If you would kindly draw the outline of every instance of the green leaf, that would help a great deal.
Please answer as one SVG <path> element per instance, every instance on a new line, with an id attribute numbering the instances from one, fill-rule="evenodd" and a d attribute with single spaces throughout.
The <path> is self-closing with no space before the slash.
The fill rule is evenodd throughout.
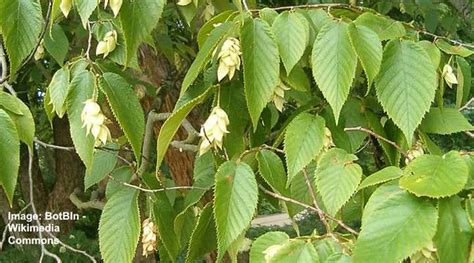
<path id="1" fill-rule="evenodd" d="M 194 94 L 186 103 L 182 104 L 180 108 L 175 109 L 169 118 L 164 122 L 157 139 L 157 164 L 156 166 L 158 170 L 165 156 L 167 150 L 174 136 L 178 130 L 182 122 L 195 106 L 199 104 L 204 100 L 208 93 L 211 89 L 211 86 L 196 86 L 197 92 L 191 90 L 188 92 Z M 181 97 L 183 97 L 187 94 L 185 94 Z"/>
<path id="2" fill-rule="evenodd" d="M 392 40 L 385 47 L 383 60 L 379 76 L 376 81 L 376 86 L 377 96 L 387 114 L 402 131 L 407 139 L 408 142 L 411 143 L 414 131 L 420 123 L 424 115 L 429 109 L 431 104 L 434 99 L 437 86 L 437 82 L 436 71 L 430 59 L 424 49 L 414 42 L 405 40 Z"/>
<path id="3" fill-rule="evenodd" d="M 335 118 L 337 124 L 342 107 L 348 96 L 350 88 L 354 78 L 357 64 L 357 56 L 351 45 L 347 28 L 347 24 L 342 22 L 333 22 L 325 25 L 318 34 L 313 47 L 311 60 L 313 75 L 319 88 L 322 92 L 324 97 L 328 102 L 333 110 Z"/>
<path id="4" fill-rule="evenodd" d="M 289 237 L 286 233 L 277 231 L 272 231 L 264 234 L 258 237 L 252 244 L 250 252 L 250 263 L 266 263 L 265 256 L 265 250 L 272 246 L 277 245 L 281 245 L 289 241 Z"/>
<path id="5" fill-rule="evenodd" d="M 212 30 L 209 36 L 204 43 L 200 49 L 196 57 L 190 67 L 183 80 L 180 95 L 181 97 L 193 83 L 199 75 L 199 74 L 209 62 L 209 59 L 216 48 L 223 39 L 228 35 L 231 30 L 232 26 L 232 22 L 226 22 Z"/>
<path id="6" fill-rule="evenodd" d="M 140 162 L 141 156 L 141 150 L 145 127 L 144 113 L 140 103 L 131 85 L 124 79 L 121 76 L 114 73 L 104 73 L 100 82 L 101 89 L 105 92 L 113 113 L 124 132 L 133 149 L 137 161 Z"/>
<path id="7" fill-rule="evenodd" d="M 0 164 L 0 184 L 3 188 L 8 199 L 9 204 L 12 205 L 14 193 L 17 181 L 19 168 L 20 164 L 20 143 L 18 134 L 15 125 L 13 121 L 10 117 L 5 111 L 0 109 L 0 155 L 4 157 Z"/>
<path id="8" fill-rule="evenodd" d="M 458 92 L 457 90 L 456 104 L 457 108 L 461 108 L 462 104 L 466 103 L 469 98 L 471 89 L 471 82 L 472 78 L 471 67 L 469 63 L 463 58 L 461 57 L 457 57 L 456 60 L 458 67 L 457 65 L 457 70 L 458 80 L 459 84 L 457 86 Z"/>
<path id="9" fill-rule="evenodd" d="M 277 155 L 271 151 L 267 150 L 262 150 L 257 153 L 257 157 L 259 172 L 265 181 L 276 191 L 281 194 L 285 195 L 289 192 L 286 187 L 286 183 L 287 179 L 286 174 L 283 163 L 278 155 Z"/>
<path id="10" fill-rule="evenodd" d="M 96 150 L 93 157 L 92 166 L 88 169 L 86 169 L 86 173 L 84 179 L 84 186 L 86 190 L 93 185 L 99 182 L 112 172 L 117 162 L 117 152 L 110 152 L 106 150 Z M 111 145 L 116 147 L 117 149 L 116 145 Z M 107 146 L 110 147 L 110 145 Z"/>
<path id="11" fill-rule="evenodd" d="M 335 253 L 330 256 L 329 256 L 325 262 L 326 263 L 350 263 L 352 262 L 352 258 L 349 256 L 345 254 L 341 253 Z"/>
<path id="12" fill-rule="evenodd" d="M 0 92 L 0 109 L 4 110 L 9 114 L 11 119 L 16 127 L 16 131 L 19 137 L 20 141 L 26 144 L 31 148 L 33 147 L 33 143 L 35 134 L 35 123 L 31 112 L 28 106 L 24 104 L 22 100 L 14 96 L 4 92 Z M 8 105 L 12 106 L 15 105 L 16 109 L 11 112 Z M 5 106 L 1 103 L 9 104 Z M 16 114 L 15 112 L 19 112 L 21 114 Z"/>
<path id="13" fill-rule="evenodd" d="M 275 20 L 278 16 L 278 12 L 273 9 L 269 8 L 264 8 L 259 10 L 259 16 L 263 21 L 267 22 L 270 26 L 273 25 L 273 24 Z"/>
<path id="14" fill-rule="evenodd" d="M 214 211 L 217 229 L 218 247 L 218 261 L 222 260 L 225 252 L 250 224 L 257 207 L 258 193 L 258 189 L 256 180 L 252 170 L 246 163 L 238 163 L 231 161 L 227 161 L 220 166 L 215 176 L 215 189 L 214 194 L 215 198 Z"/>
<path id="15" fill-rule="evenodd" d="M 424 118 L 419 128 L 422 131 L 428 133 L 441 134 L 445 135 L 465 131 L 474 130 L 474 126 L 469 123 L 462 113 L 455 109 L 451 108 L 446 108 L 442 109 L 436 108 L 431 108 Z"/>
<path id="16" fill-rule="evenodd" d="M 92 97 L 95 81 L 94 76 L 91 72 L 83 70 L 78 73 L 73 78 L 70 84 L 68 97 L 67 100 L 67 110 L 70 128 L 71 137 L 77 153 L 87 168 L 92 166 L 94 147 L 94 139 L 92 134 L 86 135 L 86 129 L 83 125 L 81 118 L 81 114 L 84 107 L 84 102 Z"/>
<path id="17" fill-rule="evenodd" d="M 0 0 L 0 27 L 2 31 L 3 42 L 4 41 L 10 64 L 10 74 L 13 78 L 23 62 L 33 51 L 39 41 L 39 37 L 43 26 L 43 20 L 40 1 L 38 0 Z"/>
<path id="18" fill-rule="evenodd" d="M 454 55 L 458 55 L 462 57 L 468 57 L 474 54 L 474 51 L 459 45 L 460 46 L 454 46 L 448 43 L 446 40 L 442 39 L 437 39 L 435 43 L 437 47 L 447 54 Z"/>
<path id="19" fill-rule="evenodd" d="M 228 114 L 229 124 L 227 128 L 229 132 L 225 137 L 224 142 L 224 147 L 230 159 L 241 154 L 245 150 L 246 144 L 246 138 L 245 134 L 248 126 L 249 117 L 242 83 L 235 81 L 236 82 L 231 82 L 229 86 L 223 86 L 220 90 L 220 106 Z"/>
<path id="20" fill-rule="evenodd" d="M 440 50 L 436 47 L 436 45 L 429 41 L 425 40 L 418 42 L 418 44 L 426 51 L 430 58 L 435 68 L 438 68 L 441 60 L 441 54 Z"/>
<path id="21" fill-rule="evenodd" d="M 123 187 L 110 197 L 103 209 L 99 224 L 99 244 L 102 257 L 105 263 L 126 262 L 131 262 L 134 257 L 140 234 L 140 219 L 138 203 L 138 191 L 128 187 Z"/>
<path id="22" fill-rule="evenodd" d="M 304 54 L 308 42 L 309 34 L 309 26 L 308 22 L 302 14 L 294 12 L 285 11 L 278 15 L 273 24 L 272 28 L 282 61 L 287 73 L 291 72 L 293 68 L 298 62 Z"/>
<path id="23" fill-rule="evenodd" d="M 323 146 L 325 122 L 322 117 L 306 113 L 301 113 L 289 124 L 285 134 L 284 147 L 288 172 L 287 186 L 288 186 L 296 174 L 302 170 L 306 166 L 319 154 Z"/>
<path id="24" fill-rule="evenodd" d="M 372 13 L 366 12 L 358 17 L 355 21 L 357 25 L 365 26 L 369 28 L 378 34 L 380 40 L 394 39 L 402 37 L 407 33 L 403 25 L 399 22 L 383 16 Z"/>
<path id="25" fill-rule="evenodd" d="M 197 40 L 199 48 L 202 49 L 204 44 L 211 34 L 212 31 L 216 28 L 215 25 L 221 23 L 221 25 L 227 22 L 228 21 L 230 21 L 235 17 L 236 13 L 231 10 L 226 10 L 216 15 L 209 20 L 202 26 L 200 28 L 197 36 Z"/>
<path id="26" fill-rule="evenodd" d="M 270 28 L 268 24 L 259 19 L 248 19 L 245 23 L 241 30 L 242 56 L 243 60 L 244 82 L 244 86 L 247 103 L 248 108 L 252 122 L 255 131 L 257 127 L 259 117 L 261 113 L 271 99 L 275 89 L 279 81 L 279 57 L 278 48 Z"/>
<path id="27" fill-rule="evenodd" d="M 387 184 L 380 187 L 374 192 L 365 206 L 362 218 L 362 229 L 355 244 L 355 248 L 353 252 L 353 262 L 356 263 L 396 263 L 400 262 L 425 246 L 429 245 L 436 232 L 437 220 L 437 210 L 429 201 L 418 198 L 401 189 L 395 184 Z"/>
<path id="28" fill-rule="evenodd" d="M 423 155 L 417 158 L 408 164 L 404 171 L 404 175 L 400 180 L 400 186 L 405 189 L 418 196 L 426 196 L 436 198 L 451 196 L 461 191 L 466 183 L 469 175 L 469 169 L 466 163 L 457 151 L 452 151 L 442 156 L 434 155 Z"/>
<path id="29" fill-rule="evenodd" d="M 270 258 L 269 263 L 284 262 L 308 262 L 319 263 L 319 258 L 317 253 L 313 245 L 303 240 L 292 240 L 279 247 L 274 256 Z"/>
<path id="30" fill-rule="evenodd" d="M 356 155 L 346 153 L 343 149 L 333 148 L 323 154 L 319 160 L 317 169 L 315 173 L 316 185 L 329 214 L 335 215 L 339 210 L 350 198 L 356 191 L 362 177 L 362 168 L 357 164 L 353 162 L 358 159 Z"/>
<path id="31" fill-rule="evenodd" d="M 18 109 L 22 106 L 21 105 L 22 102 L 17 97 L 13 96 L 10 94 L 3 91 L 0 91 L 0 107 L 11 113 L 22 116 L 23 114 L 22 110 Z"/>
<path id="32" fill-rule="evenodd" d="M 62 118 L 66 111 L 66 105 L 65 105 L 68 94 L 70 78 L 70 73 L 69 68 L 65 67 L 60 69 L 54 74 L 52 79 L 48 87 L 48 91 L 50 96 L 51 103 L 53 107 L 53 111 L 58 115 L 58 117 Z"/>
<path id="33" fill-rule="evenodd" d="M 132 59 L 136 54 L 139 46 L 150 34 L 157 24 L 161 16 L 165 4 L 165 0 L 141 0 L 139 1 L 124 1 L 120 11 L 119 16 L 121 22 L 126 44 L 126 60 L 125 65 L 129 65 Z"/>
<path id="34" fill-rule="evenodd" d="M 303 68 L 297 65 L 296 65 L 288 75 L 287 77 L 286 74 L 281 74 L 281 78 L 293 89 L 297 91 L 299 91 L 306 92 L 311 90 L 311 86 L 310 81 L 306 73 Z"/>
<path id="35" fill-rule="evenodd" d="M 439 212 L 438 230 L 434 238 L 434 242 L 436 246 L 440 263 L 462 262 L 466 262 L 469 257 L 469 252 L 471 247 L 472 235 L 472 228 L 468 220 L 466 212 L 461 206 L 461 199 L 456 196 L 446 199 L 440 199 L 438 208 Z"/>
<path id="36" fill-rule="evenodd" d="M 82 24 L 85 29 L 87 28 L 87 24 L 89 20 L 89 18 L 97 7 L 100 1 L 94 0 L 74 0 L 74 3 L 81 18 Z"/>
<path id="37" fill-rule="evenodd" d="M 61 26 L 56 24 L 51 27 L 50 33 L 46 33 L 44 37 L 44 45 L 46 49 L 61 67 L 62 66 L 67 55 L 69 47 L 69 41 Z"/>
<path id="38" fill-rule="evenodd" d="M 380 69 L 381 64 L 382 60 L 383 51 L 381 42 L 378 37 L 376 33 L 369 28 L 352 23 L 348 25 L 348 30 L 351 42 L 352 45 L 366 74 L 368 82 L 368 92 L 372 84 Z"/>
<path id="39" fill-rule="evenodd" d="M 203 209 L 196 225 L 191 236 L 188 250 L 186 258 L 187 263 L 195 262 L 195 260 L 199 258 L 206 253 L 213 251 L 217 246 L 216 235 L 215 222 L 213 216 L 212 203 L 208 203 Z"/>
<path id="40" fill-rule="evenodd" d="M 367 187 L 372 186 L 390 181 L 398 178 L 402 176 L 403 173 L 401 169 L 395 166 L 390 166 L 382 169 L 372 174 L 362 181 L 363 182 L 359 185 L 358 190 L 360 190 Z"/>

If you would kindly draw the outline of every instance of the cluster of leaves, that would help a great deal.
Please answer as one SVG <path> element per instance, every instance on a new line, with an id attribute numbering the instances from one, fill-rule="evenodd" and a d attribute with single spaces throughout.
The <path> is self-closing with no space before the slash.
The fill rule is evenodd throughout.
<path id="1" fill-rule="evenodd" d="M 86 167 L 85 189 L 110 176 L 106 189 L 107 202 L 102 212 L 99 229 L 100 252 L 105 262 L 132 262 L 140 236 L 139 194 L 147 194 L 150 201 L 148 208 L 159 231 L 161 260 L 174 262 L 181 251 L 186 250 L 186 261 L 191 262 L 216 249 L 218 262 L 227 256 L 234 260 L 245 241 L 245 233 L 254 217 L 259 198 L 280 198 L 280 205 L 292 218 L 305 208 L 312 207 L 326 223 L 326 232 L 292 238 L 281 232 L 269 232 L 252 243 L 250 257 L 251 262 L 347 262 L 399 262 L 415 255 L 445 262 L 464 262 L 469 256 L 472 241 L 473 203 L 471 197 L 474 160 L 469 152 L 452 151 L 445 153 L 430 139 L 429 134 L 449 134 L 474 130 L 459 109 L 470 99 L 471 69 L 466 59 L 473 51 L 438 37 L 434 42 L 420 39 L 420 33 L 410 24 L 399 22 L 368 9 L 344 5 L 325 10 L 317 8 L 298 8 L 278 12 L 269 8 L 250 12 L 239 2 L 223 5 L 221 12 L 202 25 L 197 37 L 199 50 L 182 83 L 181 94 L 174 110 L 163 124 L 157 139 L 156 174 L 161 172 L 165 155 L 176 133 L 186 117 L 199 104 L 210 102 L 227 112 L 229 124 L 223 147 L 196 157 L 193 178 L 195 187 L 182 195 L 161 191 L 143 193 L 126 182 L 151 189 L 161 189 L 171 183 L 154 176 L 154 172 L 145 171 L 138 182 L 134 165 L 118 165 L 118 151 L 103 151 L 94 148 L 94 138 L 86 133 L 81 116 L 85 101 L 93 97 L 109 107 L 125 135 L 106 147 L 113 150 L 130 144 L 137 165 L 148 160 L 142 160 L 145 125 L 145 113 L 131 85 L 136 84 L 123 73 L 106 66 L 110 62 L 129 68 L 138 68 L 137 52 L 140 44 L 154 42 L 149 38 L 157 25 L 166 4 L 164 0 L 124 1 L 117 18 L 98 7 L 99 1 L 75 1 L 75 7 L 87 31 L 99 41 L 111 30 L 117 30 L 118 44 L 106 59 L 91 59 L 89 45 L 85 53 L 66 61 L 68 38 L 58 23 L 60 1 L 53 1 L 50 20 L 44 39 L 46 49 L 61 67 L 54 75 L 45 95 L 44 106 L 49 118 L 67 116 L 75 149 Z M 10 63 L 10 75 L 13 80 L 23 62 L 36 48 L 42 34 L 43 22 L 40 0 L 0 0 L 0 27 Z M 33 149 L 35 125 L 29 109 L 21 100 L 5 92 L 0 92 L 0 152 L 13 157 L 0 163 L 0 183 L 12 203 L 18 173 L 20 140 Z M 217 81 L 218 53 L 225 40 L 232 37 L 240 40 L 242 68 L 232 80 Z M 379 171 L 366 176 L 356 157 L 365 140 L 381 151 Z M 444 102 L 446 64 L 456 69 L 457 78 L 455 107 L 447 107 Z M 285 92 L 286 108 L 281 114 L 271 101 L 279 85 L 289 86 Z M 196 23 L 196 11 L 209 3 L 194 2 L 180 10 L 193 9 L 186 17 L 189 25 Z M 343 221 L 361 221 L 360 232 L 348 227 Z M 356 218 L 346 218 L 345 210 L 356 210 Z M 200 201 L 209 191 L 213 197 L 207 204 Z M 98 22 L 89 21 L 95 11 Z M 259 188 L 264 192 L 271 195 L 259 195 Z"/>

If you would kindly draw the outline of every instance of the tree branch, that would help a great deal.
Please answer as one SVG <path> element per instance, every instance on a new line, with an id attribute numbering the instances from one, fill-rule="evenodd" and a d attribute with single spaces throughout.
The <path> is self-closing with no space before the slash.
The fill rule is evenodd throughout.
<path id="1" fill-rule="evenodd" d="M 154 136 L 154 124 L 159 121 L 164 121 L 168 119 L 171 115 L 171 113 L 156 113 L 155 111 L 151 111 L 148 115 L 147 119 L 142 152 L 142 161 L 137 173 L 138 177 L 140 177 L 144 174 L 147 169 L 149 165 L 151 147 L 151 143 Z M 184 119 L 181 125 L 186 130 L 188 135 L 186 139 L 182 141 L 171 141 L 170 145 L 181 150 L 190 151 L 197 151 L 197 146 L 192 144 L 197 137 L 198 133 L 187 119 Z"/>
<path id="2" fill-rule="evenodd" d="M 379 135 L 371 130 L 361 127 L 351 127 L 349 128 L 345 128 L 344 131 L 356 131 L 365 132 L 393 146 L 401 153 L 406 156 L 408 155 L 399 145 L 392 141 L 380 135 Z"/>
<path id="3" fill-rule="evenodd" d="M 120 181 L 109 175 L 110 179 L 115 181 L 124 186 L 138 190 L 143 192 L 152 193 L 168 191 L 179 190 L 209 190 L 209 188 L 198 187 L 194 186 L 181 186 L 171 187 L 156 189 L 149 189 L 143 188 L 139 186 Z"/>
<path id="4" fill-rule="evenodd" d="M 69 196 L 70 201 L 79 209 L 85 209 L 92 208 L 100 210 L 103 210 L 105 203 L 98 200 L 93 200 L 91 197 L 91 200 L 86 202 L 83 202 L 78 196 L 78 194 L 82 191 L 78 188 L 76 188 L 74 192 Z"/>
<path id="5" fill-rule="evenodd" d="M 303 169 L 303 174 L 305 178 L 305 180 L 313 202 L 313 204 L 316 209 L 320 219 L 324 225 L 326 229 L 326 232 L 330 235 L 332 235 L 332 230 L 330 225 L 329 224 L 323 211 L 319 206 L 316 198 L 316 194 L 306 170 L 307 169 Z"/>
<path id="6" fill-rule="evenodd" d="M 328 214 L 327 214 L 322 210 L 312 206 L 306 204 L 288 197 L 277 194 L 270 191 L 264 188 L 263 186 L 259 185 L 259 188 L 265 193 L 273 197 L 283 201 L 289 202 L 294 204 L 299 205 L 309 210 L 319 213 L 324 213 L 325 217 L 330 219 L 349 232 L 355 235 L 356 235 L 360 234 L 355 230 L 347 225 L 342 221 Z"/>

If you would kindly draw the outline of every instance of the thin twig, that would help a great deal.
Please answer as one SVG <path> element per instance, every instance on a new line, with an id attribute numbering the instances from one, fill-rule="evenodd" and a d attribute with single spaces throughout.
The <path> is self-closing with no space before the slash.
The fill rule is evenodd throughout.
<path id="1" fill-rule="evenodd" d="M 351 127 L 349 128 L 345 128 L 344 131 L 356 131 L 365 132 L 377 138 L 378 139 L 383 141 L 393 146 L 401 153 L 405 156 L 409 156 L 408 155 L 399 145 L 392 141 L 380 135 L 379 135 L 371 130 L 361 127 Z"/>
<path id="2" fill-rule="evenodd" d="M 324 225 L 326 229 L 326 232 L 330 235 L 332 235 L 332 230 L 330 225 L 329 224 L 323 211 L 319 206 L 316 198 L 316 194 L 311 181 L 307 173 L 306 169 L 303 169 L 303 174 L 305 178 L 306 183 L 312 199 L 314 207 L 316 208 L 320 219 Z"/>
<path id="3" fill-rule="evenodd" d="M 314 207 L 301 202 L 285 196 L 274 193 L 264 188 L 263 186 L 259 185 L 259 188 L 265 193 L 275 198 L 298 205 L 299 205 L 307 209 L 318 213 L 321 212 L 325 215 L 325 217 L 333 221 L 343 228 L 347 230 L 349 232 L 355 235 L 356 235 L 360 234 L 358 232 L 347 225 L 342 221 L 326 213 L 320 209 Z"/>
<path id="4" fill-rule="evenodd" d="M 470 106 L 474 101 L 474 97 L 472 98 L 464 105 L 460 108 L 459 107 L 459 111 L 462 111 L 470 108 Z"/>
<path id="5" fill-rule="evenodd" d="M 242 0 L 242 1 L 245 11 L 250 11 L 249 8 L 248 4 L 246 0 Z"/>
<path id="6" fill-rule="evenodd" d="M 29 148 L 29 163 L 28 167 L 29 189 L 30 203 L 33 214 L 38 214 L 35 205 L 34 200 L 32 172 L 33 174 L 33 162 L 34 158 L 33 149 Z M 84 251 L 76 249 L 68 245 L 63 242 L 58 238 L 49 232 L 47 230 L 45 233 L 56 240 L 63 246 L 68 249 L 74 252 L 82 254 L 87 257 L 93 262 L 96 263 L 96 260 L 90 255 Z M 42 262 L 44 255 L 54 258 L 58 263 L 62 262 L 60 258 L 55 254 L 48 251 L 42 242 L 40 242 L 41 250 L 40 262 Z M 40 228 L 42 225 L 38 218 L 36 218 L 35 222 Z M 43 237 L 42 232 L 38 232 L 38 236 L 41 240 Z"/>
<path id="7" fill-rule="evenodd" d="M 5 228 L 2 234 L 2 240 L 0 242 L 0 251 L 2 251 L 4 242 L 6 241 L 6 236 L 9 228 L 7 227 L 15 220 L 9 220 L 9 221 L 5 226 Z M 19 211 L 18 210 L 18 214 L 20 214 L 30 207 L 31 203 L 31 202 L 29 203 Z"/>
<path id="8" fill-rule="evenodd" d="M 90 51 L 92 43 L 92 34 L 91 25 L 90 27 L 91 22 L 88 21 L 87 23 L 88 37 L 88 43 L 86 51 L 86 56 L 87 60 L 91 61 L 90 56 Z"/>
<path id="9" fill-rule="evenodd" d="M 124 186 L 132 188 L 145 192 L 152 193 L 168 191 L 179 190 L 209 190 L 209 188 L 200 187 L 192 186 L 183 186 L 169 187 L 157 189 L 149 189 L 143 188 L 139 186 L 120 181 L 111 176 L 109 176 L 109 178 L 123 185 Z"/>
<path id="10" fill-rule="evenodd" d="M 12 95 L 17 96 L 16 92 L 15 91 L 12 86 L 8 83 L 8 66 L 6 58 L 6 54 L 2 43 L 0 40 L 0 64 L 2 72 L 1 71 L 0 82 L 0 86 L 2 86 L 6 88 Z"/>
<path id="11" fill-rule="evenodd" d="M 50 144 L 43 142 L 37 138 L 34 138 L 34 142 L 39 145 L 46 148 L 50 148 L 55 149 L 67 151 L 74 151 L 75 149 L 75 147 L 69 146 L 62 146 Z"/>
<path id="12" fill-rule="evenodd" d="M 32 213 L 38 215 L 34 201 L 33 184 L 33 167 L 34 153 L 32 148 L 29 148 L 29 159 L 28 168 L 29 190 L 29 196 L 31 207 Z M 61 261 L 59 257 L 53 253 L 49 252 L 43 243 L 44 242 L 40 242 L 41 253 L 39 262 L 42 262 L 44 255 L 54 258 L 56 262 L 60 263 Z M 36 224 L 41 228 L 41 224 L 38 217 L 36 217 Z M 42 232 L 38 232 L 38 236 L 41 241 L 43 238 Z"/>
<path id="13" fill-rule="evenodd" d="M 171 115 L 171 113 L 158 113 L 151 111 L 148 115 L 146 125 L 142 153 L 142 161 L 140 166 L 137 172 L 137 176 L 140 177 L 145 173 L 149 165 L 151 146 L 152 139 L 154 136 L 154 124 L 159 121 L 164 121 L 168 119 Z M 197 137 L 198 133 L 192 125 L 187 119 L 184 119 L 181 124 L 187 133 L 187 139 L 180 141 L 171 141 L 170 145 L 182 151 L 190 151 L 194 152 L 197 151 L 197 146 L 190 143 L 194 142 Z"/>

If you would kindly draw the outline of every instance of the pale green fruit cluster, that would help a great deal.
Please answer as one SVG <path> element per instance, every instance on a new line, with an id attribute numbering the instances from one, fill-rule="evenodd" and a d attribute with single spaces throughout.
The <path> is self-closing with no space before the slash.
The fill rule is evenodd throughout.
<path id="1" fill-rule="evenodd" d="M 448 64 L 446 64 L 443 68 L 442 76 L 448 85 L 451 89 L 453 84 L 458 84 L 458 81 L 455 74 L 454 75 L 452 67 Z"/>
<path id="2" fill-rule="evenodd" d="M 424 154 L 423 145 L 419 142 L 417 142 L 414 146 L 413 148 L 408 151 L 407 152 L 407 156 L 405 159 L 405 163 L 407 164 L 409 163 L 418 157 Z"/>
<path id="3" fill-rule="evenodd" d="M 123 1 L 124 0 L 105 0 L 104 5 L 104 10 L 109 5 L 112 10 L 114 14 L 114 16 L 117 16 L 121 8 Z"/>
<path id="4" fill-rule="evenodd" d="M 96 55 L 100 55 L 103 54 L 104 58 L 116 48 L 117 42 L 117 33 L 115 30 L 111 30 L 106 34 L 102 41 L 99 41 L 99 42 L 96 49 Z"/>
<path id="5" fill-rule="evenodd" d="M 84 102 L 85 105 L 81 114 L 81 119 L 83 123 L 82 127 L 86 127 L 86 136 L 90 133 L 92 134 L 95 140 L 95 146 L 105 145 L 109 139 L 111 141 L 111 135 L 109 130 L 105 123 L 106 118 L 102 113 L 100 107 L 92 98 Z"/>
<path id="6" fill-rule="evenodd" d="M 241 53 L 240 48 L 240 43 L 238 39 L 231 37 L 225 40 L 218 55 L 219 65 L 217 73 L 218 77 L 218 81 L 221 81 L 224 77 L 228 75 L 231 80 L 234 75 L 236 70 L 240 70 L 241 59 L 240 58 Z"/>
<path id="7" fill-rule="evenodd" d="M 156 249 L 157 239 L 157 228 L 153 221 L 152 222 L 151 218 L 146 218 L 142 223 L 142 238 L 141 240 L 142 244 L 143 256 L 147 256 L 151 254 L 153 255 Z"/>
<path id="8" fill-rule="evenodd" d="M 289 88 L 281 82 L 280 82 L 275 89 L 272 98 L 272 100 L 274 104 L 278 111 L 282 112 L 284 108 L 285 98 L 284 100 L 285 91 L 289 90 Z"/>
<path id="9" fill-rule="evenodd" d="M 200 155 L 205 153 L 212 147 L 222 149 L 223 143 L 223 138 L 226 133 L 230 133 L 228 132 L 227 127 L 229 124 L 229 120 L 227 115 L 225 111 L 218 106 L 213 108 L 213 109 L 210 115 L 201 128 L 199 135 L 202 139 L 200 146 Z"/>

